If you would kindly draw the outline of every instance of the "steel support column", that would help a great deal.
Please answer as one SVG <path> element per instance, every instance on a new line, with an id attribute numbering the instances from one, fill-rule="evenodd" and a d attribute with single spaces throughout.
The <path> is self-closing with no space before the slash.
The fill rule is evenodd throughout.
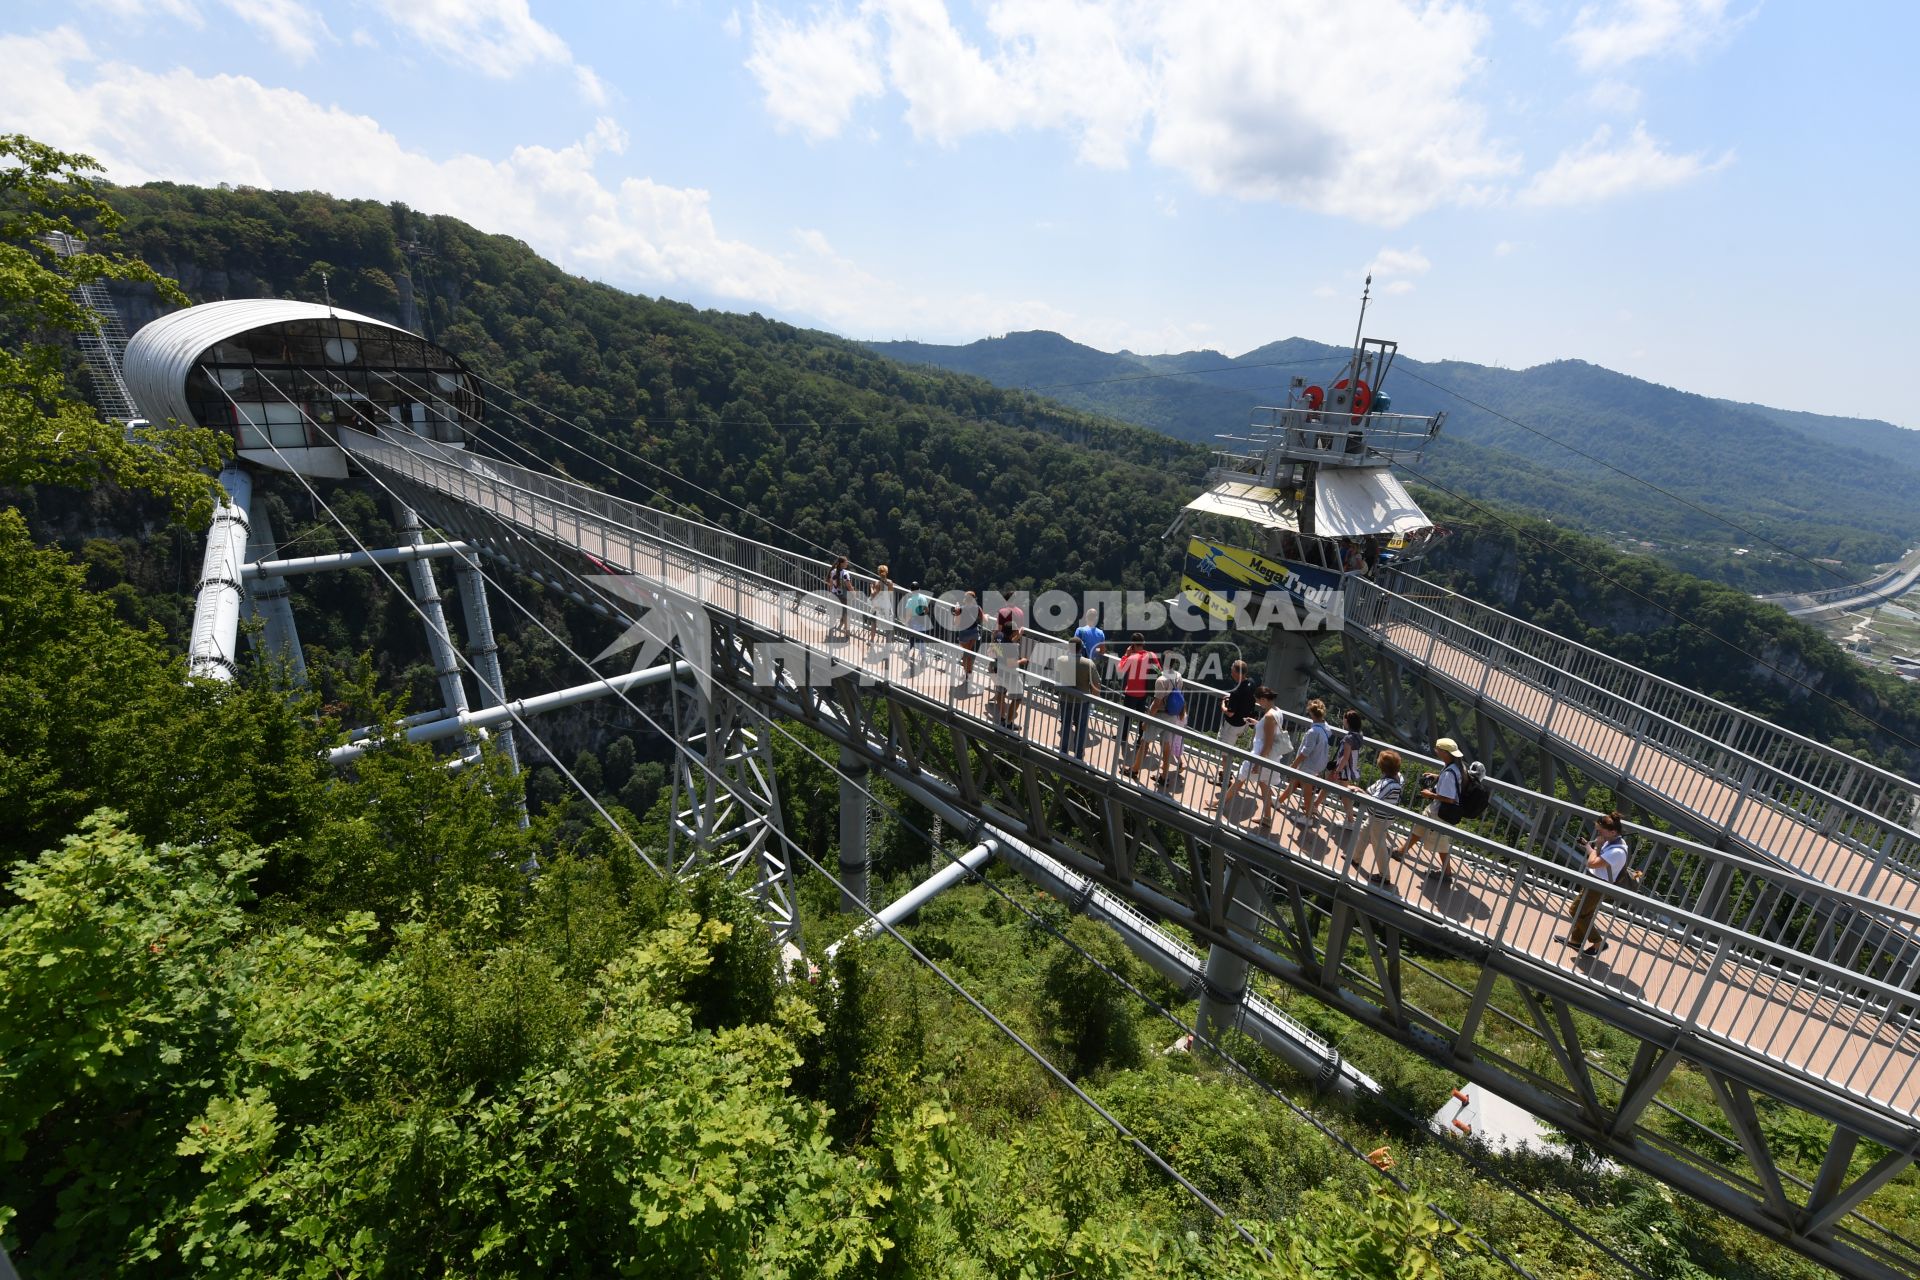
<path id="1" fill-rule="evenodd" d="M 1218 945 L 1209 947 L 1203 972 L 1196 1030 L 1203 1039 L 1219 1044 L 1224 1031 L 1238 1028 L 1248 992 L 1250 964 L 1246 958 Z M 1245 934 L 1258 933 L 1263 898 L 1252 877 L 1230 870 L 1227 879 L 1226 917 L 1230 929 Z M 1224 856 L 1218 849 L 1211 851 L 1214 857 Z"/>
<path id="2" fill-rule="evenodd" d="M 291 683 L 297 687 L 304 687 L 307 681 L 306 667 L 289 598 L 289 589 L 283 577 L 269 574 L 247 575 L 243 571 L 248 602 L 264 623 L 263 631 L 253 639 L 256 649 L 271 662 L 284 663 Z M 263 503 L 249 513 L 248 559 L 255 564 L 273 557 L 277 549 L 268 512 Z"/>
<path id="3" fill-rule="evenodd" d="M 189 645 L 189 676 L 228 681 L 237 678 L 237 637 L 244 596 L 243 573 L 247 558 L 248 514 L 252 494 L 251 475 L 236 463 L 223 470 L 218 479 L 227 496 L 217 505 L 209 528 L 201 573 L 197 587 L 194 619 Z"/>
<path id="4" fill-rule="evenodd" d="M 456 585 L 462 602 L 468 658 L 479 675 L 479 689 L 474 709 L 481 711 L 504 704 L 504 685 L 484 580 L 473 554 L 457 562 L 455 570 Z M 499 740 L 511 770 L 518 773 L 519 765 L 515 735 L 510 726 L 501 733 Z M 426 561 L 413 562 L 427 569 Z"/>
<path id="5" fill-rule="evenodd" d="M 424 614 L 428 642 L 443 705 L 449 716 L 460 716 L 469 710 L 459 664 L 448 628 L 435 574 L 430 559 L 410 560 L 408 570 L 413 593 Z M 417 512 L 410 506 L 396 502 L 398 521 L 410 546 L 424 546 L 427 542 Z"/>
<path id="6" fill-rule="evenodd" d="M 851 914 L 863 914 L 869 899 L 869 829 L 868 768 L 860 756 L 844 747 L 839 752 L 840 788 L 840 807 L 839 878 L 842 886 L 841 911 Z"/>
<path id="7" fill-rule="evenodd" d="M 1298 713 L 1302 711 L 1308 698 L 1309 678 L 1315 664 L 1315 655 L 1309 639 L 1305 634 L 1276 628 L 1269 629 L 1266 663 L 1263 672 L 1263 682 L 1276 693 L 1276 705 L 1284 711 Z"/>

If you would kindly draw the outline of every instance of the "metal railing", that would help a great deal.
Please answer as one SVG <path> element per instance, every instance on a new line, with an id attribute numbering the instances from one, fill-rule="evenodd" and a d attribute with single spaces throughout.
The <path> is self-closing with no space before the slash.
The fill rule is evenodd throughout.
<path id="1" fill-rule="evenodd" d="M 1641 898 L 1706 915 L 1809 955 L 1910 990 L 1920 983 L 1920 908 L 1894 905 L 1840 891 L 1788 864 L 1714 848 L 1675 833 L 1626 820 L 1621 827 L 1630 849 L 1630 863 L 1642 876 Z M 1580 845 L 1595 814 L 1591 808 L 1488 777 L 1491 800 L 1487 813 L 1466 826 L 1495 842 L 1578 871 L 1586 864 Z M 1363 734 L 1363 763 L 1370 765 L 1385 749 L 1399 754 L 1409 802 L 1423 773 L 1439 774 L 1445 762 L 1397 742 Z M 1213 708 L 1226 691 L 1187 680 L 1190 723 L 1197 693 L 1208 705 L 1201 718 L 1214 722 Z M 1282 721 L 1295 744 L 1312 721 L 1305 715 L 1282 711 Z M 1338 790 L 1329 802 L 1346 808 Z"/>
<path id="2" fill-rule="evenodd" d="M 1345 411 L 1265 406 L 1253 409 L 1249 436 L 1221 435 L 1229 447 L 1215 451 L 1216 469 L 1253 478 L 1264 474 L 1273 458 L 1341 466 L 1379 465 L 1384 462 L 1419 462 L 1438 429 L 1436 418 L 1404 414 L 1376 413 L 1353 415 Z"/>
<path id="3" fill-rule="evenodd" d="M 1920 798 L 1919 785 L 1717 701 L 1413 577 L 1397 573 L 1390 580 L 1416 598 L 1358 578 L 1349 585 L 1346 625 L 1398 650 L 1473 697 L 1486 699 L 1496 680 L 1507 696 L 1488 699 L 1504 706 L 1536 694 L 1539 713 L 1512 706 L 1560 742 L 1561 750 L 1607 772 L 1617 772 L 1690 817 L 1696 831 L 1711 832 L 1826 881 L 1849 876 L 1855 883 L 1840 885 L 1887 901 L 1910 902 L 1920 893 L 1920 834 L 1910 826 Z"/>
<path id="4" fill-rule="evenodd" d="M 1603 897 L 1620 948 L 1654 955 L 1660 963 L 1636 978 L 1630 965 L 1609 966 L 1587 976 L 1612 999 L 1842 1094 L 1909 1125 L 1920 1052 L 1914 996 L 1873 974 L 1895 960 L 1864 942 L 1846 965 L 1743 928 L 1768 895 L 1830 907 L 1825 937 L 1844 933 L 1848 917 L 1882 918 L 1882 903 L 1823 889 L 1811 901 L 1803 878 L 1669 837 L 1652 859 L 1644 892 L 1603 883 L 1564 863 L 1499 843 L 1520 825 L 1570 821 L 1585 811 L 1539 797 L 1483 830 L 1452 830 L 1456 885 L 1479 909 L 1457 914 L 1395 894 L 1392 905 L 1434 927 L 1563 973 L 1565 956 L 1541 940 L 1542 915 L 1558 915 L 1582 891 Z M 1045 661 L 1021 670 L 1006 662 L 984 675 L 1003 693 L 974 710 L 944 682 L 932 694 L 899 676 L 909 653 L 951 677 L 975 654 L 942 639 L 918 637 L 895 620 L 875 617 L 873 643 L 833 642 L 836 620 L 819 606 L 825 564 L 535 473 L 414 442 L 402 444 L 343 431 L 342 443 L 358 457 L 506 532 L 539 537 L 684 592 L 842 670 L 894 685 L 894 695 L 935 700 L 991 737 L 997 712 L 1011 706 L 1010 740 L 1053 755 L 1045 767 L 1064 780 L 1126 786 L 1134 730 L 1170 732 L 1176 727 L 1061 685 L 1058 668 Z M 1369 834 L 1401 839 L 1418 818 L 1360 792 L 1338 792 L 1327 803 L 1354 809 L 1330 868 L 1313 858 L 1320 872 L 1358 877 L 1354 864 Z M 1182 743 L 1189 765 L 1221 773 L 1266 769 L 1276 780 L 1311 784 L 1318 780 L 1233 746 L 1192 738 Z M 1136 850 L 1134 876 L 1155 891 L 1189 903 L 1205 898 L 1192 861 Z M 1219 827 L 1222 837 L 1260 838 L 1240 821 L 1141 785 L 1139 793 Z M 1088 733 L 1079 750 L 1050 751 L 1056 741 L 1070 748 L 1079 706 L 1087 708 Z M 680 545 L 667 531 L 686 531 L 704 546 Z M 1304 856 L 1276 845 L 1280 856 Z"/>

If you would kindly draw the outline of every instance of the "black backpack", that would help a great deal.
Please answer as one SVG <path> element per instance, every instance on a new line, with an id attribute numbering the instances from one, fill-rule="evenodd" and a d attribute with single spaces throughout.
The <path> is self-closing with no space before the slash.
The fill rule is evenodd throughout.
<path id="1" fill-rule="evenodd" d="M 1473 819 L 1482 816 L 1490 805 L 1491 793 L 1484 781 L 1463 769 L 1461 777 L 1460 799 L 1458 806 L 1460 820 Z"/>

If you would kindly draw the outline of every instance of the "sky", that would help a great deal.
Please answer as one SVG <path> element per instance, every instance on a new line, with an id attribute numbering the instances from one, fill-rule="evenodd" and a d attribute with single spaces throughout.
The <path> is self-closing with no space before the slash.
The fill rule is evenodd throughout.
<path id="1" fill-rule="evenodd" d="M 1520 367 L 1571 357 L 1704 394 L 1920 426 L 1920 380 L 1909 369 L 1920 283 L 1913 208 L 1920 193 L 1919 3 L 1764 0 L 1179 0 L 875 0 L 824 4 L 517 0 L 7 0 L 0 12 L 0 128 L 97 157 L 113 181 L 221 182 L 399 201 L 520 238 L 570 271 L 633 291 L 770 316 L 856 338 L 956 343 L 1023 329 L 1050 329 L 1104 350 L 1242 352 L 1290 336 L 1350 341 L 1363 276 L 1374 275 L 1369 335 L 1399 339 L 1405 355 Z"/>

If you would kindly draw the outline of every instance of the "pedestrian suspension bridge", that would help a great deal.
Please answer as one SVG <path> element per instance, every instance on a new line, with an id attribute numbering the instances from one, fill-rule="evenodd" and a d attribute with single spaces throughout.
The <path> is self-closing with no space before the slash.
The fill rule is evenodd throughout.
<path id="1" fill-rule="evenodd" d="M 1920 836 L 1914 829 L 1920 787 L 1396 569 L 1345 580 L 1344 629 L 1308 652 L 1314 681 L 1367 709 L 1406 758 L 1409 778 L 1440 764 L 1402 746 L 1450 733 L 1475 742 L 1491 773 L 1492 807 L 1454 833 L 1450 880 L 1417 849 L 1372 883 L 1357 844 L 1372 818 L 1404 836 L 1413 815 L 1356 792 L 1328 796 L 1320 827 L 1264 829 L 1249 803 L 1222 808 L 1220 778 L 1253 757 L 1192 732 L 1186 771 L 1165 788 L 1130 778 L 1126 707 L 1096 696 L 1086 751 L 1063 751 L 1068 644 L 1028 632 L 1028 671 L 1011 729 L 996 714 L 988 681 L 959 683 L 970 653 L 883 616 L 840 622 L 825 596 L 826 561 L 467 449 L 447 424 L 484 430 L 468 372 L 377 333 L 381 322 L 311 308 L 272 313 L 338 345 L 344 316 L 363 350 L 391 341 L 391 361 L 364 372 L 341 344 L 304 359 L 295 336 L 223 357 L 245 376 L 198 368 L 247 335 L 201 327 L 181 342 L 135 335 L 127 380 L 149 415 L 233 424 L 244 462 L 308 477 L 356 472 L 408 516 L 409 545 L 299 561 L 277 559 L 235 469 L 209 547 L 193 661 L 207 675 L 233 671 L 240 611 L 267 619 L 256 640 L 272 656 L 297 662 L 298 638 L 283 600 L 287 577 L 348 564 L 405 567 L 431 639 L 445 704 L 406 727 L 410 737 L 466 740 L 490 728 L 520 728 L 543 706 L 603 695 L 628 701 L 642 684 L 667 689 L 676 754 L 671 872 L 719 860 L 757 892 L 780 942 L 796 941 L 792 851 L 783 837 L 770 741 L 790 724 L 812 728 L 837 745 L 843 808 L 839 876 L 850 909 L 866 913 L 867 781 L 882 777 L 990 853 L 1113 920 L 1136 949 L 1160 947 L 1200 1001 L 1202 1034 L 1278 1033 L 1255 983 L 1300 991 L 1449 1071 L 1495 1091 L 1610 1159 L 1645 1172 L 1849 1277 L 1920 1275 L 1920 1245 L 1874 1217 L 1873 1197 L 1920 1155 Z M 517 577 L 573 595 L 671 650 L 638 672 L 590 673 L 580 686 L 513 703 L 501 686 L 487 598 L 517 609 Z M 1607 886 L 1584 874 L 1578 844 L 1594 813 L 1580 801 L 1597 786 L 1659 821 L 1627 826 L 1641 886 Z M 1795 1177 L 1774 1156 L 1766 1121 L 1784 1114 L 1832 1133 L 1816 1177 Z M 1591 958 L 1557 941 L 1579 893 L 1601 891 L 1608 951 Z M 464 657 L 441 608 L 432 562 L 452 560 L 465 606 Z M 1721 1112 L 1707 1125 L 1676 1104 L 1671 1087 L 1683 1062 Z M 1324 1085 L 1356 1077 L 1329 1046 L 1301 1035 Z M 1594 1028 L 1633 1050 L 1601 1052 Z M 1538 1051 L 1502 1051 L 1519 1034 Z"/>

